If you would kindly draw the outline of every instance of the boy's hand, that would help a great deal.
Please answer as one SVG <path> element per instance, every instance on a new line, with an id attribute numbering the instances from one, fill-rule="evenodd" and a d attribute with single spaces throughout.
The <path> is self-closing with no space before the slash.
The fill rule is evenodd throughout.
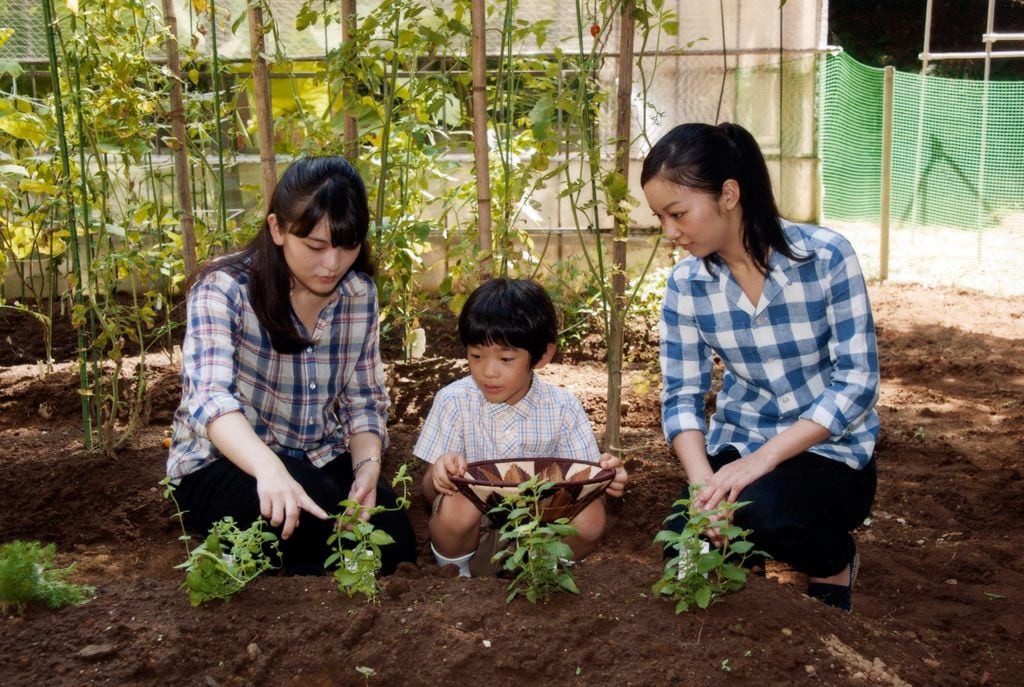
<path id="1" fill-rule="evenodd" d="M 602 467 L 606 469 L 611 469 L 615 471 L 615 475 L 611 483 L 606 490 L 606 494 L 613 497 L 619 497 L 623 496 L 628 476 L 627 472 L 619 458 L 611 454 L 606 453 L 601 455 L 599 462 Z"/>
<path id="2" fill-rule="evenodd" d="M 446 453 L 438 458 L 433 467 L 433 485 L 436 492 L 451 496 L 457 493 L 457 489 L 450 479 L 451 475 L 462 476 L 468 470 L 468 463 L 461 455 L 454 453 Z"/>

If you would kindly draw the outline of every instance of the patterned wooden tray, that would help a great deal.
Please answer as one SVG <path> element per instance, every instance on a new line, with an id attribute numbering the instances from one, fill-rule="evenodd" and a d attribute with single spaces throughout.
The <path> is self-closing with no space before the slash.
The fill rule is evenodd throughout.
<path id="1" fill-rule="evenodd" d="M 612 481 L 615 474 L 613 470 L 603 468 L 597 463 L 559 458 L 527 458 L 523 459 L 502 459 L 478 461 L 470 463 L 466 474 L 460 477 L 452 476 L 452 481 L 460 491 L 484 513 L 499 505 L 505 496 L 517 492 L 520 484 L 539 473 L 543 481 L 555 483 L 541 503 L 543 521 L 548 522 L 563 518 L 573 518 L 596 498 L 602 494 Z"/>

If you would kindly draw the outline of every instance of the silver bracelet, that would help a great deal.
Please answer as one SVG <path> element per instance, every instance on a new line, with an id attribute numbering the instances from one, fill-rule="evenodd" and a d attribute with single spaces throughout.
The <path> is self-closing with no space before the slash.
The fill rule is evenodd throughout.
<path id="1" fill-rule="evenodd" d="M 380 464 L 381 462 L 380 458 L 376 456 L 370 456 L 365 458 L 358 461 L 353 467 L 353 474 L 359 471 L 360 468 L 367 463 L 374 462 Z"/>

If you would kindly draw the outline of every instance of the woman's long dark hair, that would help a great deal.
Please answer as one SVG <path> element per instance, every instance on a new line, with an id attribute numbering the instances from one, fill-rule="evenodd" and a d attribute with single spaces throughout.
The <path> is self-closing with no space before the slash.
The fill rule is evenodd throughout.
<path id="1" fill-rule="evenodd" d="M 734 179 L 739 186 L 743 221 L 743 242 L 745 249 L 763 273 L 768 273 L 770 255 L 773 250 L 795 260 L 804 260 L 807 256 L 796 255 L 783 232 L 766 162 L 756 141 L 748 131 L 738 124 L 724 123 L 717 125 L 689 123 L 676 126 L 657 142 L 645 159 L 641 170 L 641 187 L 656 175 L 677 184 L 719 197 L 727 179 Z M 709 271 L 722 264 L 720 256 L 712 254 L 703 259 Z"/>
<path id="2" fill-rule="evenodd" d="M 327 219 L 332 247 L 360 248 L 360 252 L 350 269 L 372 277 L 374 270 L 368 238 L 369 212 L 364 183 L 355 168 L 341 156 L 302 157 L 292 163 L 281 176 L 270 201 L 267 214 L 275 214 L 280 230 L 301 237 L 308 236 L 323 219 Z M 246 247 L 240 251 L 208 262 L 199 268 L 188 280 L 187 289 L 212 272 L 219 270 L 248 274 L 250 300 L 255 313 L 270 339 L 274 349 L 280 353 L 296 353 L 312 343 L 300 334 L 295 324 L 290 298 L 291 276 L 281 247 L 274 243 L 266 217 L 260 231 Z"/>

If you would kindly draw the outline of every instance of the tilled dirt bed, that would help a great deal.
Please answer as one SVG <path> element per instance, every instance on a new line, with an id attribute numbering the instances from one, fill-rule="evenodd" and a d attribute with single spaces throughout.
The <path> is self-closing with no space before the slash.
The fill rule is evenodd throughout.
<path id="1" fill-rule="evenodd" d="M 150 422 L 134 444 L 112 457 L 82 450 L 77 374 L 73 373 L 73 333 L 58 321 L 53 336 L 60 359 L 53 374 L 40 372 L 41 334 L 32 320 L 2 311 L 0 327 L 0 540 L 37 540 L 58 545 L 60 564 L 77 563 L 76 581 L 96 585 L 97 597 L 85 605 L 57 610 L 31 606 L 23 617 L 0 617 L 0 684 L 5 685 L 549 685 L 1020 685 L 1024 671 L 1024 546 L 1019 527 L 1024 518 L 1024 298 L 1002 299 L 958 290 L 875 283 L 872 287 L 883 375 L 878 497 L 871 517 L 858 534 L 861 562 L 853 614 L 848 615 L 804 597 L 800 577 L 776 565 L 707 610 L 675 615 L 672 603 L 652 597 L 651 586 L 661 573 L 661 549 L 651 541 L 683 485 L 683 474 L 662 440 L 652 351 L 633 356 L 623 395 L 623 433 L 631 479 L 625 498 L 612 504 L 608 537 L 591 557 L 573 569 L 580 595 L 558 594 L 545 604 L 505 603 L 506 580 L 459 578 L 433 565 L 426 538 L 427 506 L 417 493 L 410 514 L 420 540 L 420 560 L 385 579 L 379 604 L 339 594 L 331 578 L 265 576 L 228 602 L 190 606 L 177 565 L 186 555 L 160 486 L 166 453 L 160 442 L 178 399 L 177 365 L 158 355 L 149 390 Z M 438 332 L 422 361 L 389 364 L 394 413 L 386 474 L 407 458 L 436 389 L 466 372 L 457 347 Z M 599 437 L 604 429 L 606 375 L 597 341 L 541 371 L 545 379 L 572 389 L 583 401 Z M 657 346 L 650 335 L 637 348 Z"/>

